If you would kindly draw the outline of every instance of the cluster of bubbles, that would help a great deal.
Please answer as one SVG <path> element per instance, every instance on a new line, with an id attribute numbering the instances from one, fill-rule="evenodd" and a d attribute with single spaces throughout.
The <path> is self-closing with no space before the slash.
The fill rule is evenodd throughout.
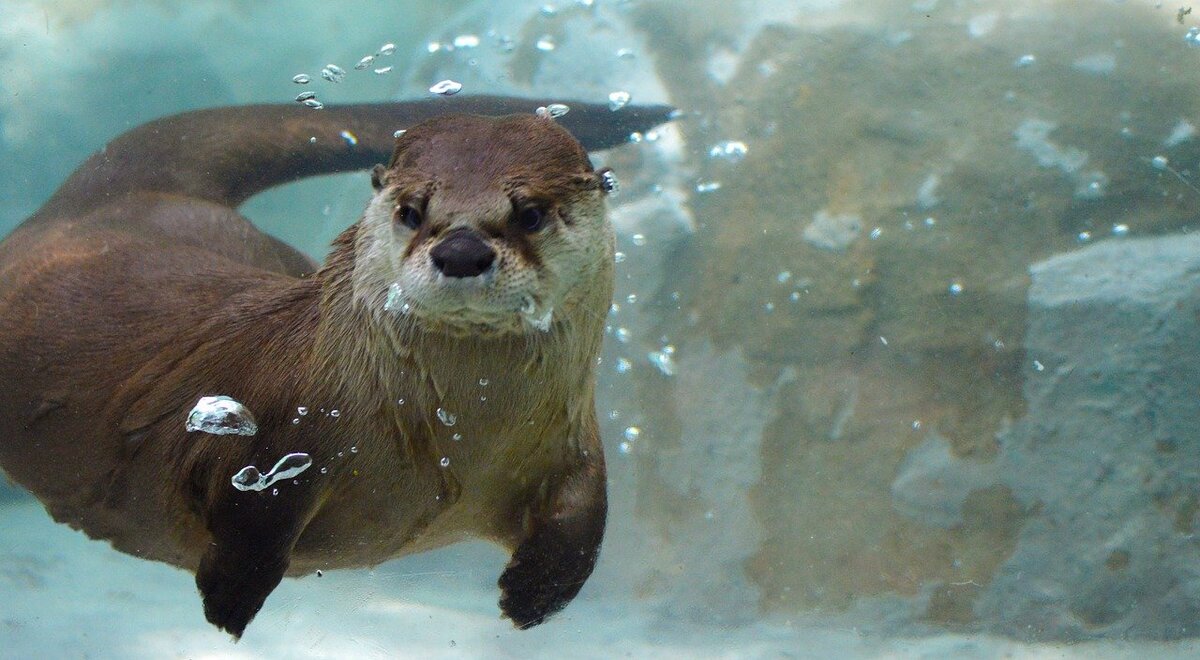
<path id="1" fill-rule="evenodd" d="M 217 435 L 256 435 L 258 428 L 254 416 L 244 404 L 228 396 L 219 395 L 201 397 L 189 413 L 184 428 L 189 432 L 201 432 Z M 298 452 L 287 454 L 265 473 L 253 465 L 246 466 L 231 478 L 232 486 L 242 491 L 262 491 L 272 486 L 278 481 L 295 477 L 312 466 L 312 457 L 305 453 Z M 298 406 L 292 424 L 297 425 L 311 412 L 307 406 Z M 335 420 L 341 416 L 338 408 L 327 411 L 322 407 L 319 412 Z M 357 453 L 357 447 L 351 447 L 351 453 Z M 278 489 L 274 489 L 272 494 L 278 494 Z M 322 468 L 321 473 L 326 473 L 326 468 Z"/>
<path id="2" fill-rule="evenodd" d="M 392 43 L 386 43 L 373 54 L 365 56 L 354 66 L 354 70 L 365 70 L 371 67 L 377 57 L 393 55 L 397 47 Z M 340 83 L 344 81 L 347 74 L 345 70 L 337 65 L 330 63 L 323 67 L 320 72 L 320 77 L 331 83 Z M 295 101 L 318 111 L 323 108 L 325 104 L 316 98 L 316 92 L 306 91 L 297 95 Z M 292 82 L 299 85 L 307 85 L 312 81 L 312 77 L 305 73 L 299 73 L 292 77 Z M 378 75 L 383 75 L 394 69 L 390 65 L 374 68 L 373 72 Z"/>

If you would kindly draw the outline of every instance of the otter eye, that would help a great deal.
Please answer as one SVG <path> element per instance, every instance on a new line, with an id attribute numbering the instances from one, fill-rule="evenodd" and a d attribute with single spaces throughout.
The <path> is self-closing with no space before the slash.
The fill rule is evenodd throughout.
<path id="1" fill-rule="evenodd" d="M 514 220 L 515 224 L 523 230 L 531 233 L 536 232 L 543 228 L 545 221 L 545 211 L 539 207 L 531 206 L 517 210 Z"/>
<path id="2" fill-rule="evenodd" d="M 410 229 L 415 230 L 422 224 L 423 218 L 421 212 L 414 207 L 406 204 L 398 208 L 394 215 L 394 220 Z"/>

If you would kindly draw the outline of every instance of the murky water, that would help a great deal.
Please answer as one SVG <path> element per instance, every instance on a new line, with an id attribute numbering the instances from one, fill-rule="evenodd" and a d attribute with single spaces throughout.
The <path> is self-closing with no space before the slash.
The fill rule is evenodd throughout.
<path id="1" fill-rule="evenodd" d="M 254 3 L 48 2 L 8 0 L 0 14 L 0 236 L 36 210 L 79 163 L 118 134 L 153 118 L 196 108 L 247 103 L 331 104 L 438 95 L 517 94 L 535 99 L 528 111 L 562 116 L 574 101 L 599 102 L 618 114 L 639 103 L 671 103 L 679 117 L 593 159 L 613 169 L 611 215 L 617 234 L 617 285 L 599 368 L 598 412 L 608 457 L 610 522 L 599 566 L 578 599 L 554 620 L 524 632 L 499 619 L 495 582 L 507 558 L 490 546 L 469 543 L 359 571 L 334 571 L 283 582 L 238 646 L 206 623 L 190 574 L 124 555 L 53 522 L 36 502 L 12 486 L 0 508 L 0 658 L 39 655 L 293 657 L 493 657 L 498 655 L 680 657 L 1188 657 L 1200 652 L 1199 445 L 1200 245 L 1191 231 L 1199 216 L 1200 12 L 1151 0 L 868 0 L 563 0 L 555 2 Z M 241 208 L 260 227 L 321 260 L 334 236 L 359 217 L 372 189 L 366 172 L 304 181 L 255 196 Z M 304 460 L 254 467 L 243 487 L 286 489 Z M 549 328 L 553 310 L 529 310 L 533 331 Z M 397 315 L 408 307 L 399 285 L 387 302 Z M 437 410 L 442 425 L 455 426 L 456 411 Z"/>

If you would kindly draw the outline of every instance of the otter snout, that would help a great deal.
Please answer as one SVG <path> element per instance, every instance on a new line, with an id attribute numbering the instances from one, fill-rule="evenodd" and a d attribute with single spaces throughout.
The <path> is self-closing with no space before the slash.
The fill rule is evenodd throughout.
<path id="1" fill-rule="evenodd" d="M 487 272 L 495 261 L 495 251 L 482 240 L 475 232 L 468 229 L 458 229 L 449 234 L 430 250 L 430 257 L 435 268 L 445 276 L 457 278 L 475 277 Z"/>

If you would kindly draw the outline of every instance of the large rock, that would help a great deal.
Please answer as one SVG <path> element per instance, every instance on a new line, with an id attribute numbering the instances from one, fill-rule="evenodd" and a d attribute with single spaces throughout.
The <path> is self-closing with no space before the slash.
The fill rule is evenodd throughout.
<path id="1" fill-rule="evenodd" d="M 1027 415 L 1003 435 L 996 465 L 1004 483 L 1032 514 L 1021 529 L 1013 555 L 1003 564 L 977 604 L 977 612 L 990 626 L 1021 637 L 1054 639 L 1105 636 L 1172 638 L 1195 635 L 1200 629 L 1200 545 L 1196 540 L 1200 471 L 1200 350 L 1200 235 L 1137 240 L 1115 240 L 1033 265 L 1028 331 L 1025 339 Z"/>

